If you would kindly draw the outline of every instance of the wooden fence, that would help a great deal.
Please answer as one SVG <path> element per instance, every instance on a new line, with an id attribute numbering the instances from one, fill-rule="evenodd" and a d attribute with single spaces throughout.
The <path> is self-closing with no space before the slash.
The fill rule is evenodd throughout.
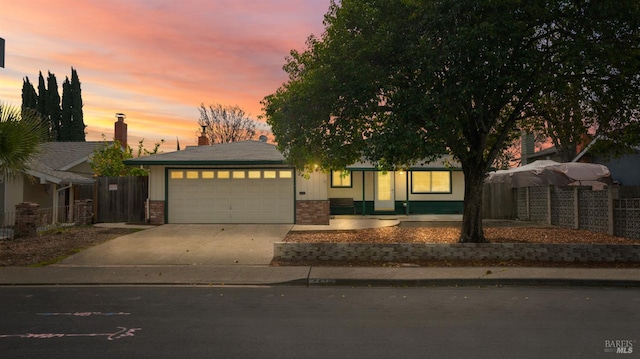
<path id="1" fill-rule="evenodd" d="M 146 200 L 148 197 L 148 177 L 144 176 L 136 177 L 97 177 L 97 194 L 96 198 L 97 202 L 97 222 L 102 223 L 117 223 L 122 222 L 134 224 L 139 224 L 146 223 Z"/>

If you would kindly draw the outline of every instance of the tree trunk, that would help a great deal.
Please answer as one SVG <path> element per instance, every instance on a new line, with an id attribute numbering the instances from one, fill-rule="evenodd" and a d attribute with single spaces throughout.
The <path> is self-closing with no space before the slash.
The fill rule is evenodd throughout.
<path id="1" fill-rule="evenodd" d="M 483 190 L 484 178 L 485 174 L 482 166 L 463 166 L 465 177 L 465 190 L 464 207 L 461 233 L 459 242 L 464 243 L 483 243 L 487 242 L 484 236 L 482 221 L 482 212 Z"/>

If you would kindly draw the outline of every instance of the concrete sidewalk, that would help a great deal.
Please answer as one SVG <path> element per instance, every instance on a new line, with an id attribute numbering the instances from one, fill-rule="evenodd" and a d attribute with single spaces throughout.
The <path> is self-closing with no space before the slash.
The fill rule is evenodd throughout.
<path id="1" fill-rule="evenodd" d="M 361 267 L 290 267 L 244 266 L 239 265 L 225 266 L 194 265 L 188 266 L 175 265 L 171 266 L 67 266 L 60 265 L 39 268 L 17 267 L 0 267 L 0 285 L 169 285 L 249 285 L 360 286 L 490 286 L 511 285 L 544 286 L 613 286 L 640 287 L 640 268 L 626 269 L 596 268 L 482 267 L 411 267 L 407 268 Z"/>

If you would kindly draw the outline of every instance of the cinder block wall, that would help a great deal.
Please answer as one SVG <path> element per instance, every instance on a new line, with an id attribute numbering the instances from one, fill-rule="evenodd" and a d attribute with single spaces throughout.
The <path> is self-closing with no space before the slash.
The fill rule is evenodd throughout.
<path id="1" fill-rule="evenodd" d="M 525 260 L 549 262 L 640 262 L 640 245 L 598 245 L 582 244 L 578 245 L 550 244 L 496 243 L 479 244 L 467 243 L 441 244 L 398 243 L 384 244 L 342 243 L 289 243 L 279 242 L 274 244 L 274 259 L 281 260 L 301 261 L 305 260 L 324 261 L 354 261 L 361 260 L 387 262 L 408 262 L 418 260 L 499 260 L 503 261 L 514 260 Z"/>
<path id="2" fill-rule="evenodd" d="M 640 239 L 640 198 L 636 197 L 640 191 L 640 187 L 611 187 L 606 190 L 593 190 L 582 187 L 553 188 L 547 187 L 514 188 L 514 194 L 517 219 L 544 222 L 562 227 L 581 229 L 636 239 Z"/>

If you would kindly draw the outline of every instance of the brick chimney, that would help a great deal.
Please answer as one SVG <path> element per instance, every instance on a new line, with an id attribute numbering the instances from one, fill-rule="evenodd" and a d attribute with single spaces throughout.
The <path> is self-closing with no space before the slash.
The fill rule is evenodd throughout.
<path id="1" fill-rule="evenodd" d="M 532 133 L 523 131 L 521 134 L 521 165 L 525 165 L 529 163 L 529 157 L 535 154 L 535 145 L 534 136 Z"/>
<path id="2" fill-rule="evenodd" d="M 124 121 L 126 115 L 122 113 L 116 113 L 115 117 L 117 118 L 114 127 L 114 139 L 120 142 L 122 148 L 127 148 L 127 125 Z"/>
<path id="3" fill-rule="evenodd" d="M 209 145 L 209 141 L 207 137 L 205 132 L 206 128 L 206 126 L 201 126 L 202 128 L 202 130 L 201 134 L 198 139 L 198 146 L 205 146 Z"/>

